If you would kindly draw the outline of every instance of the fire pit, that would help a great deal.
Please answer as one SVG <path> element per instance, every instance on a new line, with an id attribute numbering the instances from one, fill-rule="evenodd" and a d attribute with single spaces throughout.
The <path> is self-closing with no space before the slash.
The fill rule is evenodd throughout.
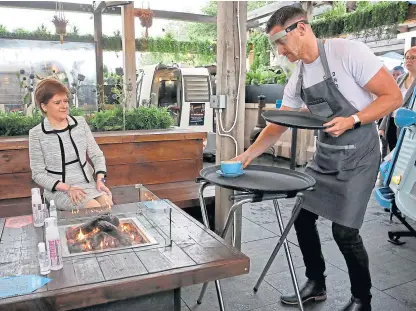
<path id="1" fill-rule="evenodd" d="M 146 230 L 136 217 L 129 217 L 121 218 L 108 214 L 103 214 L 85 222 L 61 226 L 59 228 L 62 245 L 63 257 L 67 257 L 84 254 L 111 251 L 117 249 L 122 249 L 140 247 L 153 245 L 158 243 Z"/>

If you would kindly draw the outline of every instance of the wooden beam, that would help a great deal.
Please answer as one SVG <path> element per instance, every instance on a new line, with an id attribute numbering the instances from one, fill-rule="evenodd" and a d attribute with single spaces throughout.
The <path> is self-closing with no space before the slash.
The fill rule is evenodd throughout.
<path id="1" fill-rule="evenodd" d="M 217 95 L 226 95 L 226 106 L 222 120 L 225 130 L 229 130 L 234 123 L 234 119 L 237 118 L 234 128 L 229 134 L 237 141 L 237 154 L 242 153 L 244 148 L 244 125 L 246 62 L 245 62 L 247 34 L 246 29 L 247 1 L 218 1 L 217 54 Z M 215 226 L 217 231 L 221 231 L 224 226 L 226 218 L 232 205 L 229 196 L 233 191 L 217 187 L 216 191 L 215 218 Z M 220 136 L 217 130 L 216 149 L 216 160 L 217 164 L 224 160 L 228 160 L 236 157 L 236 150 L 234 142 L 228 137 Z M 236 248 L 241 249 L 241 227 L 242 215 L 240 210 L 235 213 L 234 224 L 235 234 L 234 238 Z M 225 239 L 231 242 L 231 229 Z M 238 30 L 238 20 L 240 20 L 240 36 Z M 238 105 L 236 95 L 239 88 L 239 92 Z M 241 12 L 237 20 L 237 12 Z M 221 121 L 218 115 L 217 122 Z"/>
<path id="2" fill-rule="evenodd" d="M 134 27 L 135 23 L 134 17 L 134 3 L 129 3 L 131 4 L 126 5 L 121 8 L 122 16 L 122 37 L 123 59 L 123 69 L 124 73 L 123 77 L 124 83 L 124 92 L 126 108 L 129 109 L 136 107 L 136 66 L 135 51 L 136 53 L 135 44 L 135 31 Z"/>
<path id="3" fill-rule="evenodd" d="M 175 12 L 159 10 L 152 10 L 155 14 L 154 18 L 193 22 L 207 23 L 216 24 L 216 16 L 179 12 Z M 50 10 L 55 12 L 56 8 L 56 2 L 48 1 L 0 1 L 0 7 L 4 7 L 28 9 Z M 65 12 L 91 13 L 95 12 L 93 6 L 89 4 L 81 4 L 77 3 L 61 2 Z M 103 14 L 120 15 L 121 13 L 121 8 L 113 5 L 123 5 L 129 2 L 133 4 L 133 1 L 101 1 L 100 5 L 101 5 L 100 9 L 104 6 Z"/>
<path id="4" fill-rule="evenodd" d="M 216 24 L 217 20 L 216 16 L 211 16 L 207 15 L 197 14 L 181 12 L 168 11 L 158 10 L 152 10 L 155 19 L 164 19 L 181 21 L 205 23 Z M 139 9 L 135 9 L 136 12 Z"/>
<path id="5" fill-rule="evenodd" d="M 101 1 L 98 6 L 94 9 L 94 15 L 97 11 L 98 12 L 102 13 L 105 9 L 106 7 L 106 3 L 105 1 Z"/>
<path id="6" fill-rule="evenodd" d="M 52 1 L 0 1 L 0 6 L 3 7 L 15 8 L 28 9 L 32 9 L 47 10 L 56 11 L 56 2 Z M 63 6 L 65 12 L 93 13 L 93 6 L 90 4 L 73 3 L 67 2 L 60 2 Z M 120 9 L 118 13 L 120 15 Z M 111 14 L 110 12 L 107 14 Z"/>
<path id="7" fill-rule="evenodd" d="M 99 108 L 104 106 L 104 87 L 103 64 L 103 47 L 102 24 L 102 10 L 100 9 L 94 12 L 94 38 L 95 44 L 96 66 L 96 84 L 98 87 L 97 91 L 98 93 L 98 98 L 99 102 L 97 103 Z"/>
<path id="8" fill-rule="evenodd" d="M 279 2 L 275 2 L 257 9 L 251 11 L 247 13 L 247 22 L 251 22 L 257 19 L 263 18 L 271 15 L 280 8 L 284 6 L 288 6 L 297 3 L 293 1 L 281 1 Z"/>

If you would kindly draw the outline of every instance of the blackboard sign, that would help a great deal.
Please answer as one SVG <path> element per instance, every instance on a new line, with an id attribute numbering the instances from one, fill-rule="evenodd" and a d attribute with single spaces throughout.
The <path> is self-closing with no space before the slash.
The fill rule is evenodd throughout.
<path id="1" fill-rule="evenodd" d="M 190 103 L 189 126 L 202 126 L 204 125 L 205 107 L 205 103 Z"/>

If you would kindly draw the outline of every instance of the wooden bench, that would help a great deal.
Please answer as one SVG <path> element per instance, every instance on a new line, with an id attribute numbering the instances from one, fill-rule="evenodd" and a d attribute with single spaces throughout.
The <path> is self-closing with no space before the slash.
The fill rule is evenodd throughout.
<path id="1" fill-rule="evenodd" d="M 144 185 L 157 196 L 162 199 L 167 199 L 173 202 L 177 206 L 183 209 L 186 209 L 200 206 L 198 196 L 199 184 L 194 181 L 185 181 L 181 182 L 168 183 L 152 185 Z M 31 197 L 25 197 L 24 198 L 8 199 L 0 200 L 0 217 L 10 217 L 31 214 Z M 122 204 L 135 201 L 134 199 L 137 195 L 137 190 L 134 185 L 128 185 L 111 187 L 114 198 L 114 202 L 117 204 Z M 205 195 L 207 205 L 213 205 L 215 200 L 215 194 L 214 187 L 209 187 L 205 190 L 204 197 Z"/>

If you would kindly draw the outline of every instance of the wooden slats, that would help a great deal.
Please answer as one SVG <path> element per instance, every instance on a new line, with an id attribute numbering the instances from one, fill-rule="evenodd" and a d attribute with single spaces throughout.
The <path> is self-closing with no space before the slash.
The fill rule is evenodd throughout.
<path id="1" fill-rule="evenodd" d="M 136 183 L 149 184 L 155 184 L 194 180 L 202 169 L 203 155 L 203 148 L 202 139 L 206 137 L 206 133 L 176 129 L 174 130 L 138 131 L 94 133 L 96 140 L 103 152 L 107 162 L 107 182 L 109 186 L 127 185 Z M 28 150 L 27 137 L 12 137 L 10 138 L 0 138 L 0 200 L 5 199 L 22 198 L 30 196 L 32 187 L 39 187 L 32 180 Z"/>
<path id="2" fill-rule="evenodd" d="M 107 183 L 110 187 L 120 185 L 127 185 L 140 183 L 145 184 L 157 184 L 181 181 L 194 180 L 199 174 L 199 172 L 202 168 L 202 163 L 198 160 L 179 160 L 177 161 L 154 162 L 146 163 L 139 163 L 127 165 L 119 165 L 107 166 L 107 172 L 109 177 Z"/>
<path id="3" fill-rule="evenodd" d="M 158 293 L 168 292 L 181 287 L 248 273 L 249 269 L 249 259 L 240 252 L 229 246 L 213 232 L 207 230 L 198 222 L 178 208 L 173 206 L 172 221 L 174 228 L 173 242 L 172 246 L 162 246 L 145 249 L 133 248 L 127 250 L 93 254 L 65 258 L 63 270 L 51 272 L 48 276 L 53 280 L 48 285 L 34 293 L 0 300 L 0 309 L 12 311 L 38 310 L 49 311 L 63 311 L 109 303 L 141 298 L 143 303 L 150 302 L 154 303 Z M 15 252 L 7 251 L 9 263 L 1 265 L 8 275 L 12 273 L 39 274 L 39 269 L 35 254 L 37 242 L 43 239 L 42 235 L 31 225 L 18 229 L 5 227 L 0 239 L 0 245 L 4 249 L 20 249 Z M 135 210 L 134 205 L 127 204 L 119 208 L 127 209 L 129 206 Z M 0 219 L 0 233 L 4 221 Z M 165 310 L 158 307 L 154 310 Z M 28 260 L 32 255 L 34 260 Z M 167 298 L 167 302 L 173 299 Z"/>
<path id="4" fill-rule="evenodd" d="M 199 206 L 198 190 L 200 185 L 192 181 L 182 181 L 184 182 L 167 183 L 151 185 L 147 185 L 145 186 L 158 197 L 163 199 L 167 199 L 172 202 L 177 206 L 181 208 L 187 208 Z M 31 213 L 31 208 L 30 197 L 24 198 L 0 200 L 0 217 L 8 217 L 24 215 Z M 136 201 L 137 200 L 138 192 L 134 185 L 129 185 L 125 186 L 120 186 L 110 187 L 112 192 L 115 204 L 123 204 Z M 212 204 L 215 199 L 215 187 L 207 187 L 204 193 L 205 201 L 206 204 Z M 30 189 L 28 189 L 28 196 L 30 193 Z"/>
<path id="5" fill-rule="evenodd" d="M 202 159 L 202 144 L 196 140 L 186 140 L 182 141 L 165 141 L 162 149 L 159 142 L 133 143 L 126 143 L 118 145 L 110 144 L 101 145 L 101 149 L 104 153 L 107 165 L 116 165 L 136 163 L 161 162 L 166 161 L 173 161 L 187 159 Z"/>

